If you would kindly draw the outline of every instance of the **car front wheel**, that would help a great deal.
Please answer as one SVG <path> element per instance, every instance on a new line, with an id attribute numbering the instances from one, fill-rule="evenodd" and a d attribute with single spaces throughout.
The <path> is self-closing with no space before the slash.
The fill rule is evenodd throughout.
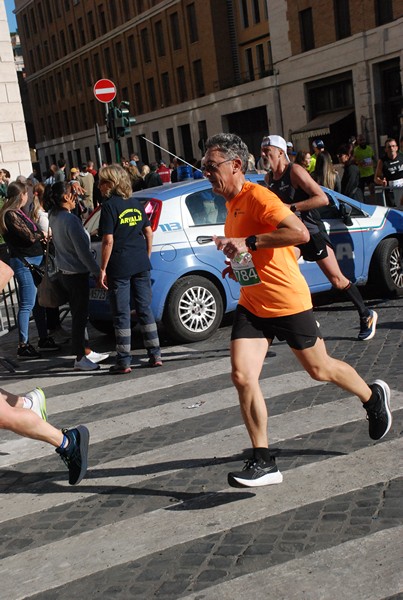
<path id="1" fill-rule="evenodd" d="M 402 255 L 402 247 L 399 243 L 399 240 L 395 238 L 389 238 L 381 241 L 374 253 L 372 263 L 371 283 L 375 284 L 381 291 L 389 295 L 401 295 L 403 292 L 403 278 Z"/>
<path id="2" fill-rule="evenodd" d="M 217 329 L 221 322 L 223 314 L 223 300 L 217 287 L 209 280 L 200 276 L 192 275 L 178 280 L 173 286 L 167 300 L 163 321 L 169 334 L 175 341 L 184 342 L 192 342 L 204 340 L 211 336 Z"/>

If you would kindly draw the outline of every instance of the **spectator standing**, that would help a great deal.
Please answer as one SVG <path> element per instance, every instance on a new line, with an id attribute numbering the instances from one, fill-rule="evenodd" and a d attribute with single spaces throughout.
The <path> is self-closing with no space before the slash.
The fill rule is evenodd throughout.
<path id="1" fill-rule="evenodd" d="M 311 160 L 311 155 L 308 151 L 304 150 L 302 151 L 298 151 L 296 155 L 295 162 L 297 164 L 301 166 L 306 170 L 308 171 L 309 169 L 310 164 Z"/>
<path id="2" fill-rule="evenodd" d="M 320 185 L 332 190 L 339 192 L 341 191 L 341 181 L 338 173 L 334 167 L 330 154 L 325 150 L 317 156 L 315 170 L 311 174 L 314 180 Z"/>
<path id="3" fill-rule="evenodd" d="M 296 154 L 295 150 L 294 152 L 294 147 L 293 143 L 289 141 L 288 143 L 287 141 L 287 153 L 289 157 L 289 159 L 291 163 L 295 162 Z"/>
<path id="4" fill-rule="evenodd" d="M 13 270 L 18 283 L 19 297 L 19 305 L 17 318 L 19 341 L 17 356 L 21 359 L 38 359 L 42 355 L 29 343 L 29 320 L 32 311 L 39 336 L 38 347 L 44 350 L 55 350 L 59 349 L 52 338 L 48 337 L 45 309 L 36 303 L 37 289 L 31 272 L 26 263 L 39 266 L 43 258 L 43 242 L 45 237 L 36 224 L 21 210 L 28 200 L 27 186 L 19 182 L 11 182 L 8 187 L 7 199 L 0 211 L 0 230 L 8 246 L 10 254 L 10 265 Z"/>
<path id="5" fill-rule="evenodd" d="M 66 161 L 63 159 L 59 159 L 57 163 L 58 167 L 58 168 L 55 173 L 55 182 L 61 182 L 65 181 L 66 177 L 65 171 L 66 167 Z"/>
<path id="6" fill-rule="evenodd" d="M 267 154 L 272 170 L 270 174 L 266 176 L 269 188 L 284 202 L 290 206 L 290 210 L 299 216 L 311 235 L 308 242 L 298 246 L 298 256 L 302 255 L 305 261 L 316 263 L 334 287 L 344 294 L 355 305 L 360 317 L 360 330 L 357 339 L 364 341 L 372 339 L 375 335 L 377 319 L 377 313 L 366 307 L 360 292 L 356 285 L 347 279 L 341 271 L 336 258 L 333 247 L 319 213 L 317 209 L 328 204 L 328 198 L 322 189 L 304 169 L 298 165 L 289 163 L 285 140 L 280 136 L 275 135 L 266 137 L 264 150 Z"/>
<path id="7" fill-rule="evenodd" d="M 53 185 L 55 182 L 55 174 L 58 168 L 57 165 L 53 164 L 52 164 L 49 169 L 47 176 L 44 182 L 46 187 L 46 185 Z"/>
<path id="8" fill-rule="evenodd" d="M 160 176 L 157 172 L 157 163 L 153 162 L 149 164 L 150 171 L 144 178 L 145 187 L 148 188 L 159 186 L 163 185 L 163 183 Z"/>
<path id="9" fill-rule="evenodd" d="M 170 183 L 171 181 L 171 172 L 169 168 L 163 160 L 161 160 L 158 167 L 157 172 L 159 175 L 163 184 L 166 183 Z"/>
<path id="10" fill-rule="evenodd" d="M 360 177 L 359 186 L 362 192 L 364 199 L 365 197 L 365 186 L 368 186 L 372 202 L 375 198 L 375 186 L 374 182 L 375 166 L 375 155 L 371 146 L 367 144 L 366 137 L 363 133 L 357 136 L 357 143 L 353 150 L 353 157 L 359 169 Z"/>
<path id="11" fill-rule="evenodd" d="M 236 257 L 248 251 L 251 257 L 247 267 L 243 265 L 238 272 L 241 287 L 239 302 L 235 312 L 231 336 L 231 353 L 232 379 L 238 393 L 242 416 L 253 447 L 253 455 L 246 463 L 243 470 L 228 473 L 228 483 L 235 487 L 252 487 L 280 483 L 283 479 L 269 450 L 267 428 L 267 408 L 259 383 L 260 374 L 269 348 L 274 338 L 285 340 L 296 358 L 313 379 L 333 383 L 359 399 L 366 411 L 369 422 L 369 434 L 372 439 L 381 439 L 389 431 L 392 421 L 390 406 L 390 389 L 384 381 L 377 380 L 369 386 L 350 365 L 329 356 L 314 316 L 309 289 L 298 267 L 293 247 L 309 240 L 309 234 L 303 223 L 272 193 L 263 187 L 245 180 L 248 156 L 248 149 L 241 139 L 232 134 L 219 134 L 207 140 L 204 161 L 205 172 L 212 185 L 213 192 L 224 197 L 228 211 L 225 223 L 225 237 L 216 237 L 216 244 L 229 260 L 229 266 L 222 272 L 233 278 L 237 267 Z M 318 185 L 299 167 L 292 165 L 296 170 L 301 170 L 313 185 Z M 286 156 L 286 145 L 284 140 L 283 152 Z M 244 281 L 242 271 L 248 273 Z M 253 275 L 254 285 L 249 284 Z M 273 169 L 274 155 L 270 163 Z"/>
<path id="12" fill-rule="evenodd" d="M 94 207 L 93 200 L 94 177 L 87 169 L 87 165 L 83 164 L 81 168 L 80 172 L 78 176 L 78 181 L 80 185 L 84 190 L 84 195 L 83 202 L 88 214 L 93 211 Z"/>
<path id="13" fill-rule="evenodd" d="M 5 199 L 7 196 L 7 192 L 8 182 L 5 171 L 2 168 L 0 171 L 0 201 Z"/>
<path id="14" fill-rule="evenodd" d="M 390 205 L 396 207 L 403 208 L 403 155 L 398 150 L 398 146 L 396 140 L 392 138 L 388 138 L 385 143 L 385 156 L 378 161 L 375 178 L 375 183 L 384 187 L 390 187 L 390 194 L 388 194 Z"/>
<path id="15" fill-rule="evenodd" d="M 360 171 L 351 153 L 351 145 L 343 145 L 338 150 L 337 156 L 340 162 L 343 166 L 343 174 L 341 182 L 341 193 L 360 202 L 364 201 L 363 193 L 359 184 L 360 182 Z"/>
<path id="16" fill-rule="evenodd" d="M 103 196 L 109 199 L 102 203 L 99 231 L 102 238 L 102 252 L 99 285 L 108 290 L 112 310 L 116 341 L 116 364 L 109 369 L 112 374 L 126 374 L 131 372 L 131 298 L 133 300 L 137 318 L 149 360 L 149 367 L 157 367 L 162 365 L 161 352 L 156 324 L 151 308 L 151 298 L 150 259 L 152 248 L 152 231 L 150 223 L 140 202 L 131 195 L 131 185 L 128 173 L 117 164 L 100 169 L 100 188 Z"/>
<path id="17" fill-rule="evenodd" d="M 314 150 L 314 152 L 311 156 L 311 161 L 308 170 L 309 173 L 312 173 L 315 169 L 317 157 L 323 150 L 324 152 L 325 146 L 323 141 L 324 140 L 318 139 L 312 142 L 312 146 Z"/>
<path id="18" fill-rule="evenodd" d="M 81 220 L 71 211 L 75 208 L 76 196 L 71 185 L 66 182 L 60 182 L 46 189 L 46 200 L 51 207 L 49 214 L 49 222 L 52 232 L 57 264 L 59 271 L 59 283 L 66 293 L 70 307 L 72 320 L 71 340 L 72 350 L 76 357 L 74 363 L 74 369 L 80 371 L 92 371 L 101 368 L 97 363 L 108 358 L 109 354 L 100 354 L 88 349 L 86 343 L 86 328 L 88 317 L 89 291 L 89 276 L 91 272 L 97 279 L 99 274 L 99 267 L 91 251 L 89 233 L 83 228 Z"/>

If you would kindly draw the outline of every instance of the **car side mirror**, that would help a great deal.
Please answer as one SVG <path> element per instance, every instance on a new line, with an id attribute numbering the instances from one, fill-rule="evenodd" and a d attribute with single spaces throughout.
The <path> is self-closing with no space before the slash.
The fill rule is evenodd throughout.
<path id="1" fill-rule="evenodd" d="M 351 216 L 352 210 L 351 206 L 348 205 L 343 202 L 342 201 L 339 208 L 340 216 L 344 224 L 349 227 L 353 225 L 353 222 Z"/>

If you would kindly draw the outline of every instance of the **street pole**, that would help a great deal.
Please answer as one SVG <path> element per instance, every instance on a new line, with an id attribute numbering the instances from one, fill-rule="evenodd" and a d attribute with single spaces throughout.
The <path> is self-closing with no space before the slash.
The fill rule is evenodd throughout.
<path id="1" fill-rule="evenodd" d="M 96 146 L 97 164 L 97 170 L 101 169 L 102 164 L 101 149 L 100 144 L 100 140 L 99 127 L 98 123 L 95 123 Z"/>

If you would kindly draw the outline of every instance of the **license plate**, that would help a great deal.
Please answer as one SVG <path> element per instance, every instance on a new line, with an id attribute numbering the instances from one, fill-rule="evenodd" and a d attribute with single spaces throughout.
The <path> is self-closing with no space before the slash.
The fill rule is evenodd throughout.
<path id="1" fill-rule="evenodd" d="M 91 300 L 105 301 L 107 298 L 107 290 L 99 288 L 92 288 L 90 290 L 89 296 Z"/>

